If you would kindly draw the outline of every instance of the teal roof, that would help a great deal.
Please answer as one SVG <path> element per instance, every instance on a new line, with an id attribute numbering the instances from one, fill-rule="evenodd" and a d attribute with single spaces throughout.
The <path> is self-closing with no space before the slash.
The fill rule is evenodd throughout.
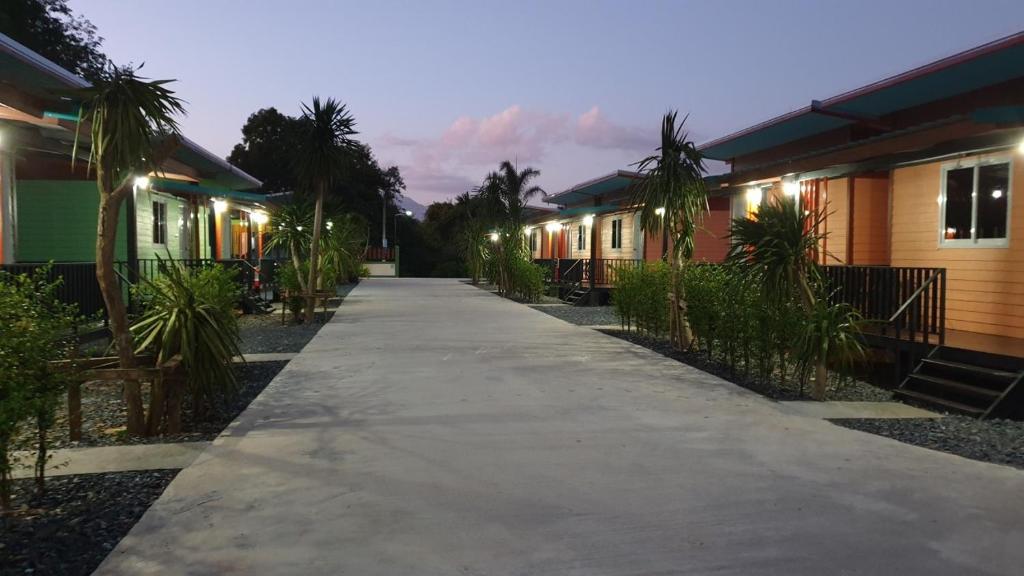
<path id="1" fill-rule="evenodd" d="M 1024 31 L 975 48 L 800 109 L 719 139 L 701 145 L 700 149 L 706 157 L 719 160 L 732 159 L 826 132 L 855 123 L 855 119 L 832 116 L 820 113 L 815 108 L 840 115 L 870 119 L 1024 77 Z"/>
<path id="2" fill-rule="evenodd" d="M 618 171 L 579 184 L 559 193 L 547 197 L 543 200 L 550 204 L 569 206 L 583 202 L 592 202 L 594 197 L 607 195 L 617 192 L 623 192 L 635 181 L 640 177 L 638 173 L 629 171 L 618 170 Z"/>

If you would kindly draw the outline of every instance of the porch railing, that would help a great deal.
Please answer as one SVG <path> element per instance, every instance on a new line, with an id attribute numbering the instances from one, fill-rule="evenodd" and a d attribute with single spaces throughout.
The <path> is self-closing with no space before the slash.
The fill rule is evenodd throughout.
<path id="1" fill-rule="evenodd" d="M 945 333 L 946 278 L 945 268 L 866 266 L 824 266 L 822 269 L 830 292 L 834 301 L 847 303 L 860 312 L 865 319 L 877 322 L 883 336 L 918 338 L 926 342 L 931 338 L 943 342 Z"/>
<path id="2" fill-rule="evenodd" d="M 618 271 L 625 268 L 637 267 L 643 265 L 644 261 L 637 259 L 535 259 L 534 263 L 546 268 L 549 281 L 561 284 L 590 284 L 592 279 L 595 286 L 608 287 L 615 283 L 618 277 Z"/>

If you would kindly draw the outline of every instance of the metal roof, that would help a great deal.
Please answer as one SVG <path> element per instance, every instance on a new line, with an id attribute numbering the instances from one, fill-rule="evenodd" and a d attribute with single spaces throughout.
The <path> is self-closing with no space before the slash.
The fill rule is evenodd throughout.
<path id="1" fill-rule="evenodd" d="M 0 83 L 13 85 L 19 90 L 40 98 L 53 101 L 55 105 L 59 105 L 61 91 L 80 89 L 90 86 L 89 82 L 47 59 L 4 34 L 0 33 Z M 237 189 L 253 189 L 262 186 L 260 181 L 212 153 L 193 141 L 182 136 L 182 144 L 173 153 L 174 158 L 198 170 L 203 174 L 226 186 Z"/>
<path id="2" fill-rule="evenodd" d="M 574 186 L 564 191 L 549 196 L 544 199 L 546 203 L 566 206 L 582 202 L 613 192 L 624 190 L 636 180 L 640 178 L 640 174 L 632 171 L 616 170 L 618 171 L 595 178 Z"/>
<path id="3" fill-rule="evenodd" d="M 870 119 L 1015 79 L 1024 76 L 1024 31 L 1014 34 L 868 85 L 807 106 L 721 138 L 703 144 L 699 148 L 707 158 L 728 160 L 836 129 L 856 122 L 855 117 Z"/>

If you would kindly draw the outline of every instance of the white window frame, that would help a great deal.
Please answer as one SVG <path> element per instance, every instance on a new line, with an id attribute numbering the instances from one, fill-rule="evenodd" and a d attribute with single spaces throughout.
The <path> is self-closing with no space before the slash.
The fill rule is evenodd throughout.
<path id="1" fill-rule="evenodd" d="M 577 250 L 582 251 L 586 250 L 586 226 L 582 223 L 578 225 L 577 236 Z"/>
<path id="2" fill-rule="evenodd" d="M 1008 248 L 1010 243 L 1012 215 L 1013 185 L 1013 174 L 1014 170 L 1013 157 L 1009 155 L 1001 156 L 968 158 L 943 164 L 941 168 L 940 181 L 938 236 L 938 247 L 943 248 Z M 1007 202 L 1006 225 L 1006 234 L 1004 238 L 976 238 L 978 212 L 977 207 L 978 198 L 977 196 L 980 167 L 994 164 L 1008 164 L 1008 177 L 1006 194 Z M 971 239 L 945 239 L 946 223 L 947 173 L 952 170 L 972 168 L 973 174 L 971 214 Z"/>
<path id="3" fill-rule="evenodd" d="M 159 242 L 155 240 L 151 243 L 158 246 L 167 246 L 168 242 L 168 225 L 167 227 L 168 203 L 162 199 L 157 200 L 155 199 L 151 201 L 151 213 L 152 229 L 151 238 L 157 236 L 157 232 L 160 232 L 163 242 Z M 157 218 L 156 208 L 159 204 L 162 219 Z"/>
<path id="4" fill-rule="evenodd" d="M 622 218 L 616 218 L 611 221 L 612 229 L 610 249 L 617 250 L 622 248 Z"/>

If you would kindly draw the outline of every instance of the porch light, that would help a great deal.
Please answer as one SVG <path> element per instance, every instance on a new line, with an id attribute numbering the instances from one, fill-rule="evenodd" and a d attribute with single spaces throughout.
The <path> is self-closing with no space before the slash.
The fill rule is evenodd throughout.
<path id="1" fill-rule="evenodd" d="M 326 227 L 329 231 L 330 230 L 333 228 L 333 223 L 331 220 L 327 220 L 326 223 Z"/>
<path id="2" fill-rule="evenodd" d="M 1024 139 L 1022 139 L 1018 147 L 1018 152 L 1021 152 L 1019 153 L 1024 154 Z"/>
<path id="3" fill-rule="evenodd" d="M 303 230 L 303 226 L 299 225 L 301 226 L 296 226 L 296 230 L 300 232 Z"/>
<path id="4" fill-rule="evenodd" d="M 550 222 L 545 225 L 545 229 L 549 232 L 554 232 L 558 231 L 561 227 L 561 225 L 557 222 Z"/>
<path id="5" fill-rule="evenodd" d="M 217 198 L 219 199 L 214 199 L 213 204 L 214 209 L 215 213 L 219 214 L 225 212 L 228 208 L 228 204 L 226 200 Z"/>
<path id="6" fill-rule="evenodd" d="M 142 189 L 144 190 L 150 188 L 150 179 L 146 176 L 139 176 L 134 179 L 134 187 L 137 189 Z"/>
<path id="7" fill-rule="evenodd" d="M 252 221 L 259 225 L 265 225 L 269 221 L 269 217 L 267 213 L 262 211 L 252 212 L 251 217 Z"/>
<path id="8" fill-rule="evenodd" d="M 756 205 L 760 205 L 762 201 L 763 197 L 763 193 L 760 187 L 750 187 L 746 193 L 746 199 L 749 204 Z"/>
<path id="9" fill-rule="evenodd" d="M 797 196 L 799 192 L 799 183 L 794 180 L 790 180 L 783 183 L 783 191 L 786 196 L 793 197 Z"/>
<path id="10" fill-rule="evenodd" d="M 588 227 L 592 225 L 594 220 L 594 216 L 592 215 L 585 215 L 582 221 L 584 225 Z"/>
<path id="11" fill-rule="evenodd" d="M 665 212 L 665 208 L 664 207 L 660 207 L 655 209 L 655 214 L 659 216 L 664 216 Z"/>
<path id="12" fill-rule="evenodd" d="M 525 235 L 529 235 L 531 233 L 532 229 L 530 226 L 524 226 L 523 230 L 523 234 Z"/>
<path id="13" fill-rule="evenodd" d="M 1000 189 L 996 189 L 991 191 L 991 197 L 994 199 L 998 199 L 1002 198 L 1004 192 Z"/>
<path id="14" fill-rule="evenodd" d="M 498 232 L 494 232 L 490 233 L 490 238 L 492 242 L 498 242 L 498 241 L 500 237 Z"/>

